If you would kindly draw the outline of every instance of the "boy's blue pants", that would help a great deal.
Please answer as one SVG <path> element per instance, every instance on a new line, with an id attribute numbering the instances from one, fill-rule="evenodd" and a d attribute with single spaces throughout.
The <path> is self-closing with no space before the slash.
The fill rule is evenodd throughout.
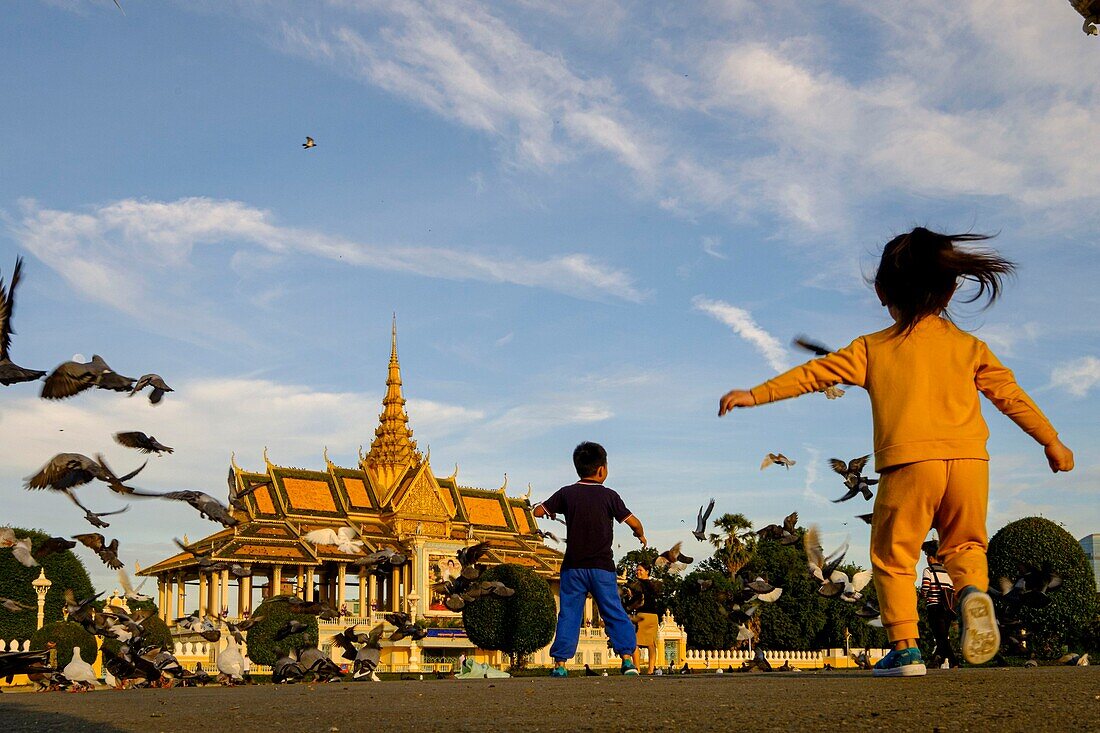
<path id="1" fill-rule="evenodd" d="M 621 655 L 631 655 L 636 649 L 636 630 L 623 607 L 619 596 L 615 573 L 602 569 L 581 568 L 563 570 L 560 575 L 560 607 L 555 638 L 549 654 L 556 661 L 565 661 L 575 657 L 586 596 L 590 593 L 594 599 L 615 653 Z"/>

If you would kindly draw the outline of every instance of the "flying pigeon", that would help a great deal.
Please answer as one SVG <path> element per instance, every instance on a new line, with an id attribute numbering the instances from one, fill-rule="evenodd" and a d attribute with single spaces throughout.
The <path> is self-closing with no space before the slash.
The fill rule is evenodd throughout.
<path id="1" fill-rule="evenodd" d="M 11 338 L 15 333 L 12 323 L 12 315 L 14 311 L 15 291 L 20 279 L 22 267 L 22 257 L 17 257 L 10 285 L 5 289 L 3 281 L 0 277 L 0 384 L 7 385 L 37 380 L 46 375 L 45 371 L 26 369 L 15 365 L 11 360 L 9 354 L 11 343 Z"/>
<path id="2" fill-rule="evenodd" d="M 72 536 L 73 538 L 97 554 L 104 563 L 112 569 L 118 570 L 125 565 L 118 559 L 118 550 L 119 544 L 117 538 L 107 544 L 103 535 L 98 533 L 86 533 Z"/>
<path id="3" fill-rule="evenodd" d="M 761 540 L 767 540 L 778 541 L 783 545 L 791 545 L 797 543 L 799 539 L 797 531 L 798 512 L 793 512 L 784 518 L 782 526 L 774 524 L 769 525 L 756 531 L 758 536 Z"/>
<path id="4" fill-rule="evenodd" d="M 761 464 L 760 468 L 763 470 L 773 464 L 782 466 L 788 469 L 796 463 L 796 461 L 792 460 L 781 454 L 768 453 Z"/>
<path id="5" fill-rule="evenodd" d="M 844 483 L 848 490 L 842 497 L 832 501 L 837 504 L 853 498 L 858 494 L 862 494 L 865 500 L 869 500 L 874 497 L 869 487 L 878 483 L 878 479 L 863 477 L 862 473 L 871 455 L 865 455 L 845 463 L 842 459 L 833 458 L 829 459 L 829 464 L 835 472 L 844 478 Z"/>
<path id="6" fill-rule="evenodd" d="M 116 373 L 99 355 L 93 355 L 92 360 L 85 363 L 74 361 L 68 361 L 63 363 L 47 376 L 41 392 L 42 398 L 54 400 L 68 398 L 93 387 L 112 391 L 129 392 L 136 380 Z"/>
<path id="7" fill-rule="evenodd" d="M 146 387 L 152 387 L 149 396 L 149 402 L 154 405 L 159 404 L 164 397 L 165 393 L 175 391 L 157 374 L 152 373 L 143 375 L 139 378 L 132 388 L 129 395 L 131 397 L 142 390 Z"/>
<path id="8" fill-rule="evenodd" d="M 168 446 L 162 444 L 154 437 L 138 431 L 132 431 L 128 432 L 119 432 L 114 435 L 115 441 L 126 447 L 138 450 L 146 454 L 155 453 L 159 455 L 163 453 L 173 454 L 174 449 Z"/>
<path id="9" fill-rule="evenodd" d="M 1086 34 L 1095 36 L 1098 35 L 1097 25 L 1100 24 L 1100 0 L 1070 0 L 1073 7 L 1084 19 L 1082 29 Z"/>
<path id="10" fill-rule="evenodd" d="M 316 147 L 316 143 L 312 137 L 307 136 L 306 141 L 302 144 L 302 148 L 305 149 Z"/>
<path id="11" fill-rule="evenodd" d="M 695 538 L 700 541 L 706 541 L 706 529 L 709 518 L 714 508 L 715 501 L 712 497 L 705 509 L 701 506 L 698 513 L 696 527 L 692 533 Z"/>

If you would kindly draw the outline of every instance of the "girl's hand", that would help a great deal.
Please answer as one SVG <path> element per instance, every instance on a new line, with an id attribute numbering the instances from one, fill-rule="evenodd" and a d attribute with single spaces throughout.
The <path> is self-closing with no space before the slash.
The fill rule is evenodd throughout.
<path id="1" fill-rule="evenodd" d="M 720 400 L 719 417 L 724 415 L 736 407 L 750 407 L 756 405 L 756 401 L 751 392 L 742 390 L 733 390 L 724 395 Z"/>
<path id="2" fill-rule="evenodd" d="M 1072 451 L 1059 440 L 1057 439 L 1045 447 L 1045 453 L 1051 470 L 1056 473 L 1060 471 L 1066 472 L 1071 471 L 1074 467 L 1074 457 Z"/>

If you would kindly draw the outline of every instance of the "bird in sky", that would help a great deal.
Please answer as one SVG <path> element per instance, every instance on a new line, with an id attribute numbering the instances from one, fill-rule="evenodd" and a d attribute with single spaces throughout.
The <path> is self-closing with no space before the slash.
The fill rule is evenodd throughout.
<path id="1" fill-rule="evenodd" d="M 1100 0 L 1069 0 L 1074 9 L 1084 18 L 1082 29 L 1086 34 L 1095 36 L 1098 35 L 1097 25 L 1100 24 Z"/>
<path id="2" fill-rule="evenodd" d="M 119 543 L 116 537 L 108 544 L 102 534 L 96 533 L 86 533 L 72 536 L 73 538 L 97 554 L 106 566 L 115 570 L 121 569 L 124 565 L 118 558 Z"/>
<path id="3" fill-rule="evenodd" d="M 302 144 L 302 148 L 305 149 L 316 147 L 316 143 L 312 137 L 307 136 L 306 141 Z"/>
<path id="4" fill-rule="evenodd" d="M 863 476 L 862 473 L 871 455 L 865 455 L 845 463 L 842 459 L 833 458 L 829 459 L 829 463 L 833 470 L 844 478 L 844 483 L 848 490 L 842 497 L 832 501 L 836 503 L 844 502 L 862 493 L 865 500 L 869 500 L 874 497 L 869 487 L 878 483 L 878 479 L 873 479 Z"/>
<path id="5" fill-rule="evenodd" d="M 834 352 L 831 349 L 815 341 L 813 341 L 804 336 L 798 336 L 793 340 L 793 344 L 797 347 L 813 353 L 818 357 L 824 357 Z M 819 390 L 829 399 L 836 399 L 845 395 L 845 390 L 836 385 L 832 385 Z"/>
<path id="6" fill-rule="evenodd" d="M 715 499 L 711 498 L 704 512 L 704 507 L 700 507 L 697 517 L 696 527 L 692 533 L 695 538 L 700 541 L 707 541 L 706 532 L 707 524 L 715 505 Z"/>
<path id="7" fill-rule="evenodd" d="M 161 493 L 154 495 L 166 499 L 186 502 L 199 511 L 201 517 L 220 523 L 226 527 L 232 527 L 238 525 L 240 521 L 231 515 L 229 508 L 213 497 L 203 492 L 187 490 Z"/>
<path id="8" fill-rule="evenodd" d="M 62 363 L 47 376 L 41 391 L 41 398 L 55 400 L 65 399 L 92 388 L 123 392 L 130 391 L 136 380 L 117 373 L 98 355 L 93 355 L 90 362 L 81 362 L 73 360 Z"/>
<path id="9" fill-rule="evenodd" d="M 153 373 L 143 375 L 139 378 L 130 391 L 130 398 L 147 387 L 152 387 L 149 396 L 149 402 L 154 405 L 159 404 L 164 397 L 165 393 L 175 391 L 169 387 L 160 375 Z"/>
<path id="10" fill-rule="evenodd" d="M 788 458 L 783 454 L 768 453 L 762 462 L 760 468 L 762 470 L 774 464 L 782 466 L 789 470 L 791 466 L 795 465 L 796 461 Z"/>
<path id="11" fill-rule="evenodd" d="M 170 454 L 174 452 L 173 448 L 162 444 L 153 437 L 139 431 L 130 431 L 126 432 L 118 432 L 113 436 L 116 442 L 126 447 L 138 450 L 146 454 L 155 453 L 159 455 L 166 453 Z"/>
<path id="12" fill-rule="evenodd" d="M 7 385 L 37 380 L 46 375 L 46 371 L 27 369 L 17 366 L 11 361 L 9 353 L 11 344 L 11 338 L 15 333 L 12 323 L 15 300 L 15 291 L 21 277 L 22 265 L 22 258 L 18 257 L 16 261 L 10 284 L 6 290 L 1 276 L 0 279 L 0 384 Z"/>
<path id="13" fill-rule="evenodd" d="M 761 540 L 768 540 L 777 541 L 784 545 L 791 545 L 798 542 L 799 536 L 797 531 L 798 513 L 794 512 L 785 517 L 781 526 L 775 524 L 767 525 L 756 532 L 758 536 Z"/>

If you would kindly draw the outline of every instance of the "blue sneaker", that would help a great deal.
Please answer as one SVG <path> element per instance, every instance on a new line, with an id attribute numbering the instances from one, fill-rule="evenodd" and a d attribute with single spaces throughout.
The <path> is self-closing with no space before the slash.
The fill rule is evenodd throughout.
<path id="1" fill-rule="evenodd" d="M 568 677 L 568 672 L 566 668 L 559 666 L 555 666 L 550 673 L 550 677 L 561 678 Z"/>
<path id="2" fill-rule="evenodd" d="M 926 675 L 926 668 L 919 649 L 914 647 L 904 649 L 892 650 L 873 667 L 872 675 L 876 677 L 899 677 L 922 676 Z"/>
<path id="3" fill-rule="evenodd" d="M 635 676 L 639 675 L 639 671 L 634 664 L 631 658 L 627 657 L 623 657 L 621 667 L 621 673 L 624 675 Z"/>
<path id="4" fill-rule="evenodd" d="M 976 665 L 986 663 L 995 656 L 1000 647 L 1000 634 L 991 597 L 973 586 L 966 586 L 959 595 L 960 640 L 964 659 L 971 664 Z"/>

